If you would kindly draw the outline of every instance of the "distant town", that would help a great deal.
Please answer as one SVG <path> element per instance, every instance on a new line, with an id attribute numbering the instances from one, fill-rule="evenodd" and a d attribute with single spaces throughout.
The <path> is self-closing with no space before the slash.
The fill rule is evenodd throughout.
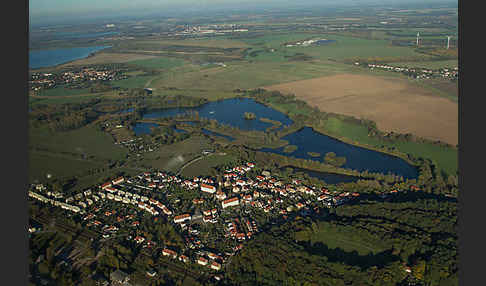
<path id="1" fill-rule="evenodd" d="M 29 89 L 33 91 L 37 91 L 54 88 L 60 85 L 68 85 L 72 88 L 83 88 L 83 83 L 94 82 L 98 82 L 118 80 L 126 79 L 129 77 L 123 73 L 127 70 L 126 69 L 116 68 L 109 68 L 102 66 L 98 67 L 94 67 L 74 69 L 71 71 L 67 71 L 56 74 L 54 73 L 47 73 L 35 72 L 30 75 L 29 83 Z"/>

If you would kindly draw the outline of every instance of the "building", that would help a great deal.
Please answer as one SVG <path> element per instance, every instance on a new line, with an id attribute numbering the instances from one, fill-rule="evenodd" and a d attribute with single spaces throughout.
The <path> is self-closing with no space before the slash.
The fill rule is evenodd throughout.
<path id="1" fill-rule="evenodd" d="M 123 177 L 118 177 L 120 178 L 117 178 L 112 181 L 113 185 L 116 185 L 124 182 L 125 181 Z"/>
<path id="2" fill-rule="evenodd" d="M 162 255 L 171 257 L 175 259 L 176 257 L 177 259 L 177 253 L 175 251 L 165 248 L 164 248 L 162 252 Z"/>
<path id="3" fill-rule="evenodd" d="M 239 201 L 238 197 L 234 197 L 234 198 L 229 199 L 222 202 L 222 208 L 230 207 L 231 206 L 235 206 L 239 205 Z"/>
<path id="4" fill-rule="evenodd" d="M 216 193 L 216 198 L 219 200 L 223 200 L 227 198 L 225 197 L 227 197 L 225 193 L 221 191 L 219 191 Z"/>
<path id="5" fill-rule="evenodd" d="M 220 269 L 221 271 L 221 264 L 220 264 L 216 262 L 212 262 L 211 265 L 211 269 L 219 271 Z"/>
<path id="6" fill-rule="evenodd" d="M 216 188 L 213 186 L 202 183 L 200 187 L 201 189 L 201 191 L 213 194 L 214 193 L 216 192 Z"/>
<path id="7" fill-rule="evenodd" d="M 181 223 L 186 221 L 191 220 L 191 215 L 187 214 L 184 214 L 174 217 L 174 223 Z"/>
<path id="8" fill-rule="evenodd" d="M 203 257 L 200 257 L 197 261 L 198 264 L 203 265 L 204 265 L 204 266 L 208 264 L 208 260 Z"/>
<path id="9" fill-rule="evenodd" d="M 101 185 L 101 189 L 105 189 L 112 186 L 112 183 L 110 182 L 106 182 L 108 183 L 105 183 Z"/>

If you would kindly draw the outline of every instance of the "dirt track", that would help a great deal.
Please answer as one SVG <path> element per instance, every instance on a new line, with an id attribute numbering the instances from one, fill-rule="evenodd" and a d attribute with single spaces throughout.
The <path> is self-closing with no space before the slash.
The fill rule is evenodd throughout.
<path id="1" fill-rule="evenodd" d="M 430 91 L 415 86 L 403 79 L 378 77 L 365 75 L 341 74 L 264 87 L 269 90 L 276 90 L 286 93 L 292 93 L 312 106 L 316 106 L 322 111 L 342 114 L 374 120 L 380 130 L 414 134 L 426 138 L 443 141 L 454 145 L 458 144 L 458 104 L 444 98 L 436 96 Z"/>

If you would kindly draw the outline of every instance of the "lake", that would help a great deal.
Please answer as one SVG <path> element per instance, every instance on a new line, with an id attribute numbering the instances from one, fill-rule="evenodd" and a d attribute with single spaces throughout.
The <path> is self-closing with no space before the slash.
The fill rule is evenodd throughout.
<path id="1" fill-rule="evenodd" d="M 335 42 L 337 41 L 333 40 L 321 39 L 323 40 L 319 40 L 314 43 L 317 45 L 324 45 Z"/>
<path id="2" fill-rule="evenodd" d="M 54 66 L 75 60 L 85 58 L 91 54 L 104 49 L 111 47 L 112 46 L 94 46 L 90 47 L 85 47 L 69 48 L 61 49 L 43 50 L 29 51 L 29 68 L 34 69 L 44 67 L 49 67 Z"/>
<path id="3" fill-rule="evenodd" d="M 308 174 L 310 177 L 317 178 L 324 181 L 325 183 L 330 184 L 337 184 L 342 183 L 355 182 L 359 180 L 360 179 L 364 179 L 355 176 L 345 175 L 333 173 L 322 172 L 305 169 L 296 167 L 288 166 L 293 169 L 293 173 L 295 173 L 302 172 Z M 279 170 L 284 170 L 288 167 L 283 167 Z"/>
<path id="4" fill-rule="evenodd" d="M 361 171 L 369 170 L 368 172 L 400 175 L 405 179 L 412 179 L 418 177 L 418 172 L 416 168 L 400 158 L 379 152 L 356 146 L 345 143 L 328 136 L 315 132 L 312 128 L 306 127 L 281 138 L 288 141 L 290 145 L 296 145 L 299 149 L 289 154 L 283 152 L 284 147 L 275 149 L 265 148 L 258 150 L 264 152 L 269 152 L 297 158 L 316 160 L 323 162 L 324 155 L 328 152 L 333 152 L 339 157 L 343 156 L 346 157 L 346 163 L 341 167 Z M 143 116 L 144 119 L 149 119 L 171 117 L 189 112 L 197 111 L 200 117 L 205 118 L 214 119 L 221 123 L 235 127 L 244 130 L 256 130 L 263 131 L 273 124 L 262 122 L 257 119 L 263 117 L 281 122 L 283 126 L 293 124 L 292 120 L 282 113 L 248 98 L 233 98 L 214 102 L 210 102 L 198 107 L 190 108 L 173 108 L 154 110 L 146 112 Z M 247 120 L 243 118 L 244 112 L 253 112 L 258 118 L 254 120 Z M 233 138 L 220 134 L 216 134 L 207 130 L 203 130 L 205 134 L 220 136 L 232 141 Z M 312 157 L 307 152 L 315 152 L 320 153 L 320 157 Z M 328 176 L 328 180 L 344 180 L 347 178 L 332 178 Z"/>
<path id="5" fill-rule="evenodd" d="M 266 128 L 273 126 L 272 124 L 261 121 L 258 119 L 262 117 L 282 122 L 282 126 L 278 128 L 281 129 L 285 125 L 290 125 L 294 122 L 284 114 L 248 98 L 233 98 L 214 102 L 210 102 L 200 106 L 191 108 L 172 108 L 155 110 L 147 112 L 143 116 L 144 119 L 148 119 L 172 117 L 189 112 L 197 111 L 200 117 L 210 119 L 214 119 L 221 123 L 235 127 L 245 131 L 254 130 L 265 131 Z M 251 120 L 244 119 L 244 112 L 252 112 L 256 114 L 257 119 Z"/>
<path id="6" fill-rule="evenodd" d="M 284 147 L 275 149 L 265 148 L 258 150 L 264 152 L 269 152 L 302 159 L 318 160 L 316 161 L 324 162 L 323 158 L 327 152 L 334 152 L 338 157 L 346 156 L 346 163 L 341 167 L 361 171 L 367 170 L 370 172 L 382 173 L 386 174 L 390 173 L 403 176 L 404 179 L 413 179 L 418 177 L 418 169 L 409 164 L 404 160 L 400 158 L 379 152 L 356 146 L 345 143 L 333 138 L 316 132 L 311 127 L 304 127 L 298 131 L 283 137 L 282 139 L 289 141 L 289 144 L 298 146 L 298 149 L 290 154 L 283 152 Z M 306 152 L 315 152 L 320 153 L 320 157 L 312 157 Z"/>

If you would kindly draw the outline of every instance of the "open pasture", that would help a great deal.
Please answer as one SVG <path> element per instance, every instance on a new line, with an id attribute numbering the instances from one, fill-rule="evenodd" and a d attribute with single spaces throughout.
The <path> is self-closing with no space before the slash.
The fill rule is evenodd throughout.
<path id="1" fill-rule="evenodd" d="M 454 145 L 458 144 L 458 108 L 457 104 L 447 99 L 435 96 L 432 92 L 409 83 L 405 80 L 395 78 L 393 79 L 363 75 L 347 74 L 341 74 L 264 87 L 269 90 L 277 90 L 284 93 L 292 93 L 312 106 L 316 106 L 322 111 L 335 113 L 373 120 L 380 130 L 402 133 L 411 133 L 418 136 L 435 140 L 439 140 Z"/>
<path id="2" fill-rule="evenodd" d="M 60 65 L 59 68 L 65 68 L 69 66 L 86 65 L 102 64 L 117 63 L 124 63 L 132 61 L 140 60 L 144 60 L 154 58 L 155 56 L 130 53 L 116 53 L 102 52 L 98 52 L 92 56 L 82 59 L 77 60 L 67 63 Z"/>

